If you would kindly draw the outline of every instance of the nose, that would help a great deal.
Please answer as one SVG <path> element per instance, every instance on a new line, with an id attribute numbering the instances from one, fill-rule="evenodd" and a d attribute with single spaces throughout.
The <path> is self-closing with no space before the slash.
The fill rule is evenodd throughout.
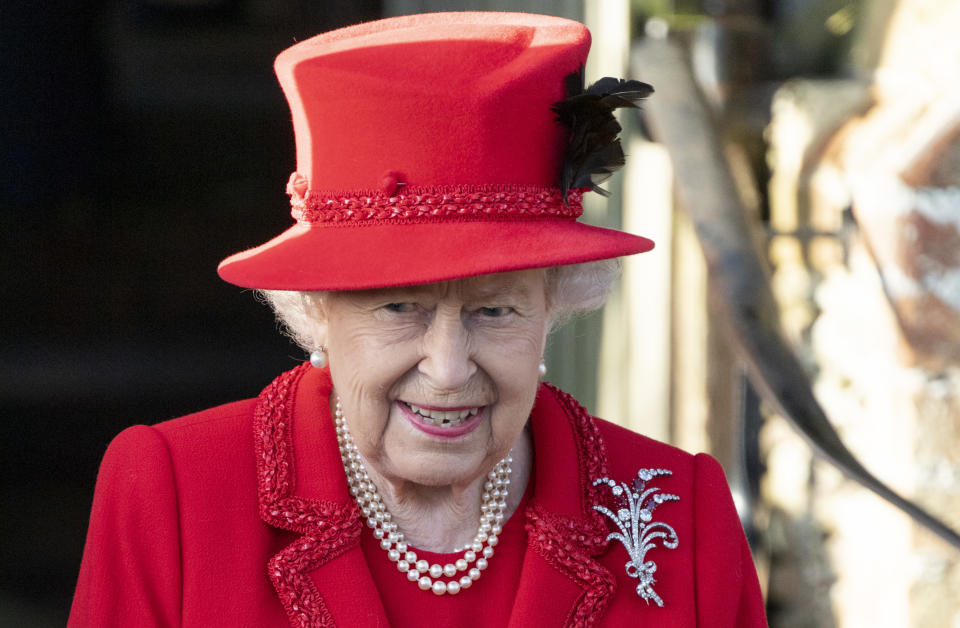
<path id="1" fill-rule="evenodd" d="M 437 392 L 455 392 L 463 388 L 476 371 L 477 367 L 473 359 L 469 331 L 464 325 L 459 312 L 445 312 L 437 311 L 423 337 L 423 352 L 418 368 Z"/>

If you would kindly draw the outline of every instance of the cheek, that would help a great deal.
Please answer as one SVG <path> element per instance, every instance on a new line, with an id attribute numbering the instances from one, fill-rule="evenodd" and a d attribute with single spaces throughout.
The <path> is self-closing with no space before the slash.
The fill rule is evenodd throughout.
<path id="1" fill-rule="evenodd" d="M 340 386 L 347 386 L 351 393 L 365 395 L 382 393 L 384 389 L 389 389 L 391 377 L 396 377 L 397 371 L 403 371 L 401 344 L 388 342 L 374 329 L 370 329 L 364 326 L 344 326 L 339 329 L 337 334 L 331 334 L 330 351 L 331 370 L 341 376 Z M 346 388 L 341 394 L 347 393 Z"/>
<path id="2" fill-rule="evenodd" d="M 501 332 L 499 331 L 479 335 L 477 346 L 480 352 L 486 354 L 488 359 L 499 364 L 497 370 L 506 372 L 525 373 L 532 365 L 534 373 L 543 356 L 545 341 L 545 320 L 537 319 L 520 329 Z"/>
<path id="3" fill-rule="evenodd" d="M 544 341 L 542 328 L 535 325 L 523 333 L 511 338 L 510 342 L 490 343 L 496 350 L 489 353 L 489 359 L 483 368 L 490 376 L 499 392 L 499 401 L 507 414 L 503 418 L 507 424 L 523 426 L 533 405 L 539 383 L 538 367 L 541 360 Z"/>
<path id="4" fill-rule="evenodd" d="M 353 333 L 341 335 L 336 344 L 331 346 L 330 368 L 335 390 L 342 400 L 343 408 L 352 432 L 362 450 L 374 446 L 380 439 L 388 419 L 391 402 L 391 390 L 407 369 L 402 359 L 402 354 L 394 348 L 381 346 L 376 337 L 359 330 Z"/>

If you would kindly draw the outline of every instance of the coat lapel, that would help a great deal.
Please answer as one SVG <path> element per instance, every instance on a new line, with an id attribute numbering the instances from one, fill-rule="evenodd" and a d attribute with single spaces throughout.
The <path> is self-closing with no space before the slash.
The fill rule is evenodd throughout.
<path id="1" fill-rule="evenodd" d="M 359 511 L 347 489 L 327 400 L 332 386 L 327 372 L 303 365 L 275 379 L 259 397 L 255 418 L 255 449 L 257 458 L 260 514 L 263 521 L 274 527 L 298 533 L 298 537 L 268 562 L 268 574 L 293 626 L 308 627 L 357 626 L 387 626 L 388 622 L 359 544 L 362 522 Z"/>
<path id="2" fill-rule="evenodd" d="M 528 543 L 521 580 L 510 621 L 510 627 L 537 625 L 550 626 L 593 626 L 602 618 L 616 589 L 616 578 L 595 559 L 605 552 L 607 528 L 600 515 L 591 509 L 591 504 L 601 503 L 592 480 L 607 475 L 605 447 L 593 420 L 573 398 L 550 385 L 542 385 L 531 417 L 536 455 L 534 500 L 525 513 Z"/>

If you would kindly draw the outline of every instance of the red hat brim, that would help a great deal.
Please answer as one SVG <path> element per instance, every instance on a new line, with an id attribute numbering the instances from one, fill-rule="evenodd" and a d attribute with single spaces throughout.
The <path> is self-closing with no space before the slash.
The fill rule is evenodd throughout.
<path id="1" fill-rule="evenodd" d="M 217 272 L 226 281 L 247 288 L 287 290 L 354 290 L 429 283 L 500 272 L 574 264 L 646 252 L 655 245 L 647 238 L 609 229 L 579 223 L 571 219 L 550 220 L 514 220 L 450 221 L 335 226 L 298 223 L 267 243 L 229 257 L 220 264 Z"/>

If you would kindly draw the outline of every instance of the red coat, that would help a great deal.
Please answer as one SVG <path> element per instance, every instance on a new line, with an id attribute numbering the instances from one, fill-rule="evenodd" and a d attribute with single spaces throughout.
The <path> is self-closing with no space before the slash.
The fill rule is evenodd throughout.
<path id="1" fill-rule="evenodd" d="M 134 426 L 113 441 L 102 463 L 70 626 L 323 626 L 358 627 L 389 626 L 360 546 L 360 534 L 368 534 L 348 493 L 329 412 L 330 374 L 303 366 L 279 377 L 255 400 L 242 401 L 153 426 Z M 509 626 L 565 626 L 750 627 L 766 625 L 758 583 L 745 539 L 720 466 L 707 455 L 692 456 L 588 415 L 571 397 L 543 384 L 531 416 L 535 454 L 535 484 L 525 514 L 527 546 Z M 643 559 L 656 565 L 654 589 L 663 606 L 637 595 L 638 579 L 627 574 L 628 552 L 618 540 L 605 540 L 614 526 L 591 506 L 614 506 L 609 485 L 592 486 L 601 476 L 630 483 L 640 468 L 671 469 L 672 476 L 655 477 L 649 484 L 680 498 L 657 506 L 652 519 L 672 526 L 679 543 L 671 550 L 657 538 Z M 405 582 L 413 601 L 428 606 L 432 597 Z"/>

